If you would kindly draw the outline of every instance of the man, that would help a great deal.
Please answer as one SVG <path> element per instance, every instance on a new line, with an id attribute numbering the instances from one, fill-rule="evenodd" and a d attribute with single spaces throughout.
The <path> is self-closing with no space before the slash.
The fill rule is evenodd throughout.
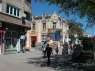
<path id="1" fill-rule="evenodd" d="M 43 57 L 46 57 L 46 51 L 47 41 L 45 41 L 42 45 L 43 56 L 44 55 Z"/>
<path id="2" fill-rule="evenodd" d="M 52 51 L 52 49 L 49 45 L 48 43 L 46 47 L 46 52 L 48 60 L 47 64 L 50 65 L 51 61 L 50 63 L 50 58 Z"/>

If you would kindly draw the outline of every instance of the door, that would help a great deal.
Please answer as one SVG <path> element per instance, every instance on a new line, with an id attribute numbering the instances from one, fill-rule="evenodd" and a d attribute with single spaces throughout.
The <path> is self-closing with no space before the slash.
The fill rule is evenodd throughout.
<path id="1" fill-rule="evenodd" d="M 31 37 L 32 45 L 30 46 L 35 47 L 36 46 L 37 38 L 36 36 L 33 36 Z"/>

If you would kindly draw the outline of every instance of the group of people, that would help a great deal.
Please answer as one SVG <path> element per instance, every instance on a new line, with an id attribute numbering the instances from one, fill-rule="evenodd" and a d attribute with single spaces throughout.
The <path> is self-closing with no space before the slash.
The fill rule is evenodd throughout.
<path id="1" fill-rule="evenodd" d="M 47 57 L 48 59 L 47 65 L 48 64 L 49 66 L 50 62 L 51 64 L 50 57 L 52 53 L 52 48 L 50 44 L 50 43 L 45 41 L 42 47 L 43 47 L 42 51 L 43 53 L 43 57 Z"/>
<path id="2" fill-rule="evenodd" d="M 61 54 L 65 56 L 71 56 L 72 60 L 73 59 L 80 55 L 81 51 L 81 44 L 77 44 L 69 42 L 68 44 L 67 42 L 62 45 L 62 49 L 62 50 Z M 61 46 L 58 46 L 58 44 L 53 44 L 56 46 L 51 46 L 53 45 L 49 44 L 49 42 L 46 42 L 42 45 L 45 45 L 43 47 L 43 51 L 44 57 L 47 57 L 48 58 L 48 62 L 46 63 L 50 64 L 50 57 L 52 53 L 53 55 L 53 48 L 55 51 L 57 56 L 59 54 L 59 50 L 61 47 Z"/>
<path id="3" fill-rule="evenodd" d="M 68 43 L 64 43 L 62 53 L 62 55 L 67 56 L 71 56 L 71 59 L 74 59 L 78 57 L 81 53 L 82 48 L 82 44 L 76 44 L 74 43 L 70 42 Z"/>

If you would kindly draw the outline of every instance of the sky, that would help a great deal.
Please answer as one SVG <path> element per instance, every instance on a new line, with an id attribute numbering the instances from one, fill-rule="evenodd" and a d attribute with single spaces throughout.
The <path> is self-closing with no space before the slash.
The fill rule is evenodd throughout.
<path id="1" fill-rule="evenodd" d="M 74 21 L 78 22 L 83 23 L 84 28 L 83 26 L 84 29 L 88 34 L 95 35 L 95 28 L 94 30 L 95 26 L 92 26 L 94 27 L 87 29 L 86 27 L 85 29 L 87 22 L 87 21 L 85 17 L 80 19 L 77 15 L 73 15 L 67 16 L 64 12 L 60 13 L 59 12 L 60 8 L 58 6 L 54 5 L 49 5 L 46 3 L 38 3 L 34 1 L 36 0 L 32 0 L 32 15 L 35 16 L 42 16 L 43 13 L 46 13 L 50 15 L 54 12 L 57 12 L 58 14 L 59 15 L 63 17 L 64 17 L 64 19 L 74 20 Z"/>

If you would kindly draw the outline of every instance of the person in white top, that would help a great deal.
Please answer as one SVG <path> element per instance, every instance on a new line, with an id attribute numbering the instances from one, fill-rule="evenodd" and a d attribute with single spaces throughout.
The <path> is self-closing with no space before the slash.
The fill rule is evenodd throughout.
<path id="1" fill-rule="evenodd" d="M 20 48 L 20 39 L 17 39 L 17 41 L 16 48 L 18 53 L 19 53 L 21 49 Z"/>

